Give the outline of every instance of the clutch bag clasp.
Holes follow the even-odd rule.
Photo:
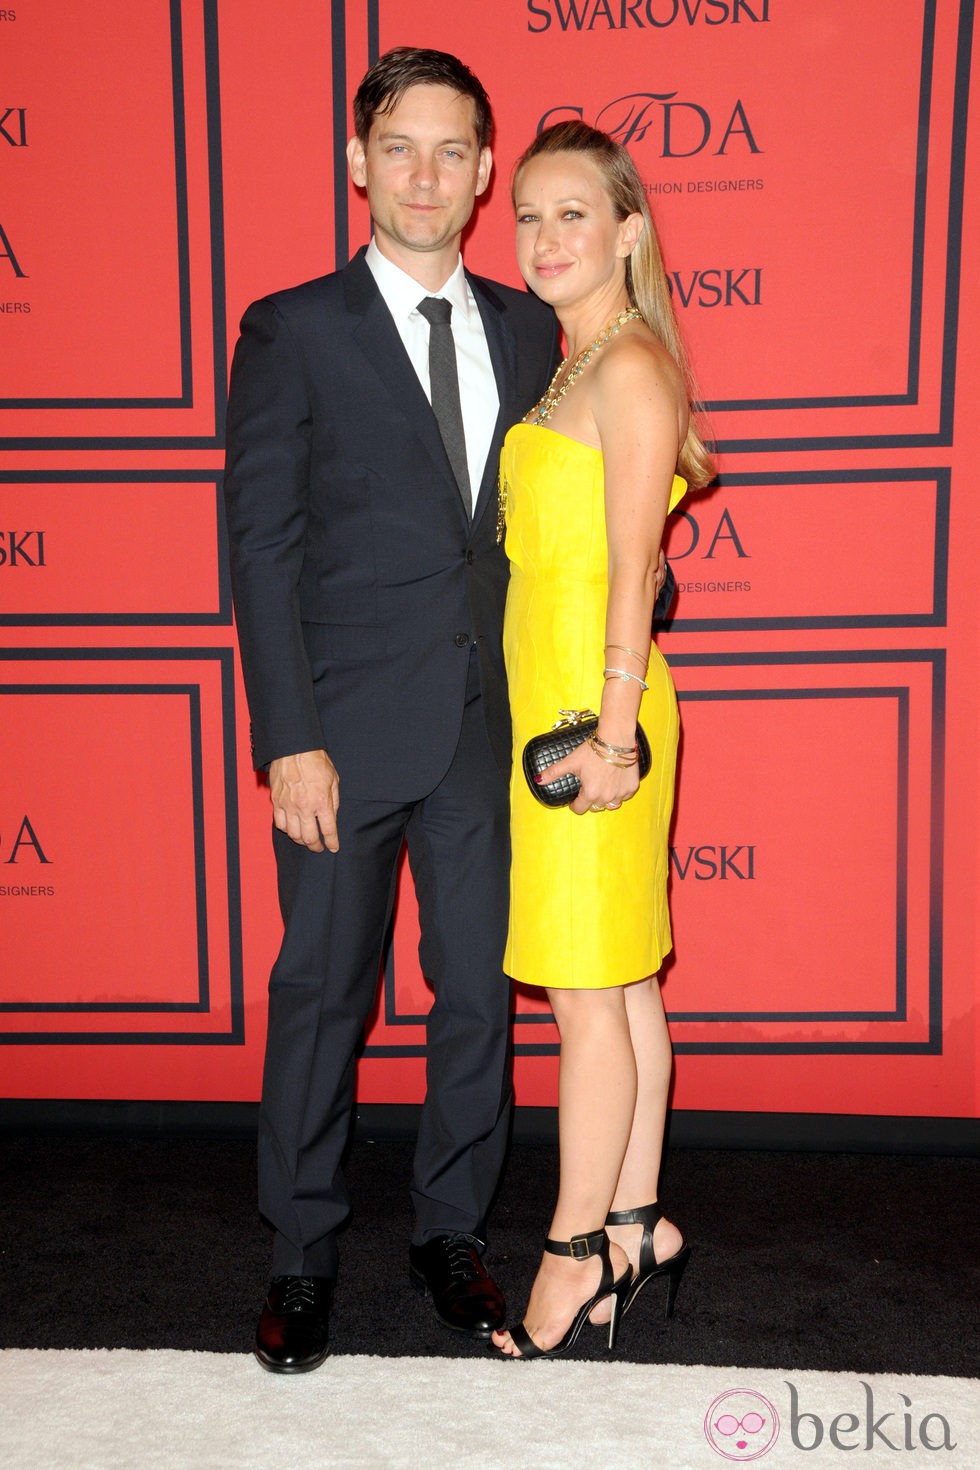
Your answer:
[[[588,720],[599,718],[593,710],[587,708],[579,710],[573,710],[559,709],[559,719],[551,728],[555,730],[575,727]]]

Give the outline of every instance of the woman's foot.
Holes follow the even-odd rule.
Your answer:
[[[563,1340],[576,1316],[586,1302],[599,1290],[602,1276],[602,1262],[598,1254],[582,1260],[545,1253],[536,1277],[522,1325],[538,1348],[546,1352],[554,1348]],[[492,1344],[505,1355],[518,1357],[522,1355],[509,1330],[503,1329],[492,1334]],[[618,1283],[629,1265],[625,1252],[618,1245],[610,1244],[610,1255],[613,1277]],[[588,1316],[591,1322],[601,1325],[610,1321],[612,1307],[611,1296],[605,1296]]]

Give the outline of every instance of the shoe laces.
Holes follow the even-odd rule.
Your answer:
[[[283,1295],[280,1309],[282,1313],[305,1310],[313,1308],[315,1304],[315,1292],[312,1278],[299,1276],[290,1278]]]
[[[468,1281],[477,1279],[481,1274],[474,1259],[474,1248],[472,1242],[463,1236],[449,1237],[446,1243],[446,1251],[447,1265],[450,1276],[454,1281]]]

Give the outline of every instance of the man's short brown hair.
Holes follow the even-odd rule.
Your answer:
[[[493,131],[493,115],[488,95],[477,77],[456,57],[448,53],[425,48],[399,47],[388,51],[372,66],[361,81],[354,99],[353,110],[356,136],[364,147],[375,117],[391,111],[410,87],[418,85],[442,85],[473,99],[475,127],[479,149],[489,146]]]

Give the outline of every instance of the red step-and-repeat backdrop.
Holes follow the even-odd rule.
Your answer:
[[[573,115],[607,128],[633,151],[663,234],[669,278],[720,449],[720,482],[672,518],[668,543],[680,586],[671,627],[661,638],[678,686],[684,725],[670,891],[677,946],[663,977],[677,1057],[674,1105],[688,1109],[973,1117],[977,1112],[975,951],[978,688],[976,581],[980,555],[977,309],[980,174],[969,114],[974,5],[943,0],[500,0],[492,5],[413,0],[92,0],[19,0],[0,8],[0,1015],[4,1096],[252,1101],[259,1089],[267,974],[279,940],[267,794],[251,771],[219,510],[227,366],[241,313],[251,298],[342,265],[370,227],[343,165],[354,87],[378,52],[405,42],[454,50],[481,74],[498,111],[497,174],[466,242],[470,266],[516,284],[508,194],[510,163],[539,126]],[[407,871],[359,1083],[364,1102],[417,1102],[423,1086],[423,1019],[431,998],[416,958],[417,918]],[[557,1036],[541,1000],[520,994],[514,1017],[519,1101],[554,1104]]]

